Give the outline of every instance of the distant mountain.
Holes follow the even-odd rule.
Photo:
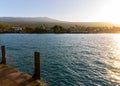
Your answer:
[[[46,17],[0,17],[0,22],[61,22],[58,20]]]
[[[19,24],[17,23],[22,24],[50,24],[54,25],[58,24],[56,25],[69,26],[79,25],[82,26],[102,26],[100,27],[104,26],[108,26],[106,27],[111,26],[109,27],[113,26],[117,26],[119,25],[110,23],[102,22],[72,22],[62,21],[50,18],[46,17],[0,17],[0,22],[5,23],[15,23]]]

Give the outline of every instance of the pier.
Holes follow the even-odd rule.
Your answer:
[[[49,84],[41,80],[40,71],[40,53],[38,52],[34,52],[34,72],[33,76],[30,75],[22,72],[16,69],[11,67],[6,64],[6,53],[5,46],[1,46],[1,50],[2,54],[1,52],[2,56],[2,60],[0,64],[0,86],[50,86]]]

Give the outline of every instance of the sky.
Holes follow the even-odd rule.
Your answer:
[[[0,0],[0,17],[48,17],[64,21],[81,22],[111,22],[120,23],[120,4],[120,0]]]

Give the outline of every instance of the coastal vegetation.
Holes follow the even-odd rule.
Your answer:
[[[0,23],[0,33],[120,33],[120,27],[114,26],[110,27],[106,26],[100,26],[102,27],[98,26],[85,26],[77,25],[71,26],[69,25],[70,26],[58,25],[48,25],[42,24],[38,25],[40,24],[36,25],[37,24],[33,25],[35,24],[30,25],[24,24],[26,25],[12,24],[8,24]]]

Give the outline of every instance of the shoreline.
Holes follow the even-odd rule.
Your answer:
[[[0,33],[1,34],[120,34],[120,33]]]

